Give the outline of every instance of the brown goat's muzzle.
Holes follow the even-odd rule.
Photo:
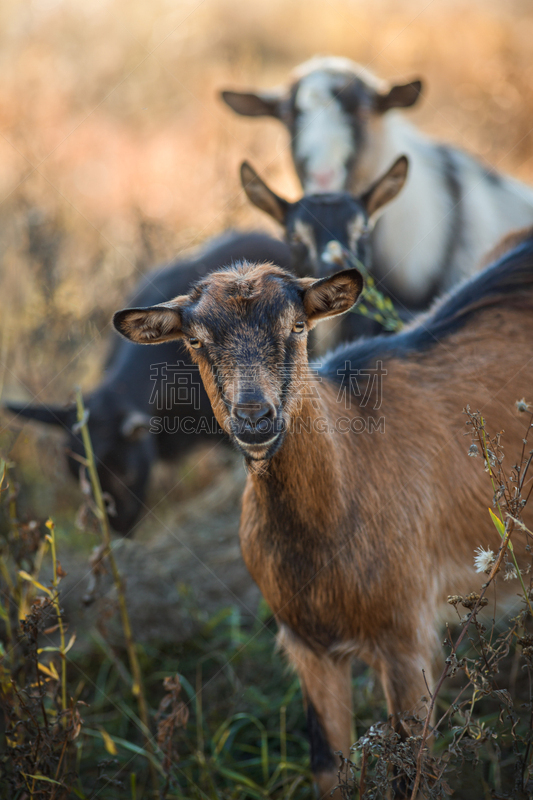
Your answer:
[[[231,432],[238,445],[246,454],[253,455],[261,451],[263,457],[263,451],[267,452],[278,443],[285,428],[281,408],[277,408],[266,398],[255,393],[240,398],[232,406],[230,410],[230,424]]]

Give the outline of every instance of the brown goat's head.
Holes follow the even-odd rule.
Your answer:
[[[215,414],[220,424],[248,459],[267,460],[278,450],[293,415],[300,405],[301,387],[308,377],[307,334],[319,321],[345,312],[353,306],[362,291],[363,279],[356,269],[344,270],[324,279],[297,278],[275,265],[257,265],[244,263],[211,274],[195,286],[190,293],[160,305],[143,309],[125,309],[114,314],[114,325],[121,334],[136,343],[155,344],[181,338],[197,363]]]

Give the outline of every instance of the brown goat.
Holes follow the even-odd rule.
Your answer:
[[[348,311],[361,292],[362,278],[354,269],[319,280],[297,278],[275,266],[243,264],[211,274],[186,295],[150,309],[126,309],[114,315],[117,330],[137,343],[156,343],[182,337],[197,362],[216,417],[245,457],[249,474],[244,496],[240,533],[243,558],[278,620],[279,639],[300,678],[307,709],[312,769],[324,797],[337,784],[337,750],[349,756],[352,707],[349,664],[355,655],[378,670],[393,721],[406,731],[405,713],[414,710],[425,717],[423,698],[432,682],[432,661],[439,648],[437,617],[447,595],[467,593],[484,581],[474,570],[474,549],[480,545],[498,550],[499,539],[486,510],[491,501],[490,486],[478,460],[469,458],[463,409],[468,404],[483,412],[493,430],[505,430],[505,444],[512,459],[524,436],[524,420],[515,409],[516,399],[533,394],[533,236],[528,237],[508,254],[438,303],[426,316],[399,334],[355,342],[332,353],[315,376],[309,372],[306,345],[307,333],[319,320]],[[380,403],[384,426],[377,425],[373,415]],[[515,587],[497,581],[498,591]],[[382,397],[377,376],[384,375]]]

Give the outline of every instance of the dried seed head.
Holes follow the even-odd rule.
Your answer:
[[[472,443],[468,451],[468,456],[473,457],[477,457],[479,454],[479,450],[476,444]]]
[[[496,455],[488,448],[487,447],[486,452],[486,453],[490,466],[494,467],[497,465],[498,461]],[[485,464],[487,467],[487,462],[485,459]]]
[[[448,596],[447,602],[452,605],[456,606],[463,601],[463,597],[460,595],[451,595],[453,596]]]
[[[466,608],[473,609],[478,602],[480,608],[486,606],[488,603],[488,599],[484,598],[480,599],[480,595],[473,592],[468,595],[462,599],[462,605]]]
[[[531,403],[530,405],[527,401],[526,403],[525,397],[520,400],[516,401],[516,406],[518,411],[521,412],[527,412],[530,408]]]

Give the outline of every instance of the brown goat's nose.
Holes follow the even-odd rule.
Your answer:
[[[270,403],[266,402],[248,402],[240,402],[234,406],[233,415],[236,419],[243,423],[260,429],[261,427],[270,425],[275,418],[275,409]]]

